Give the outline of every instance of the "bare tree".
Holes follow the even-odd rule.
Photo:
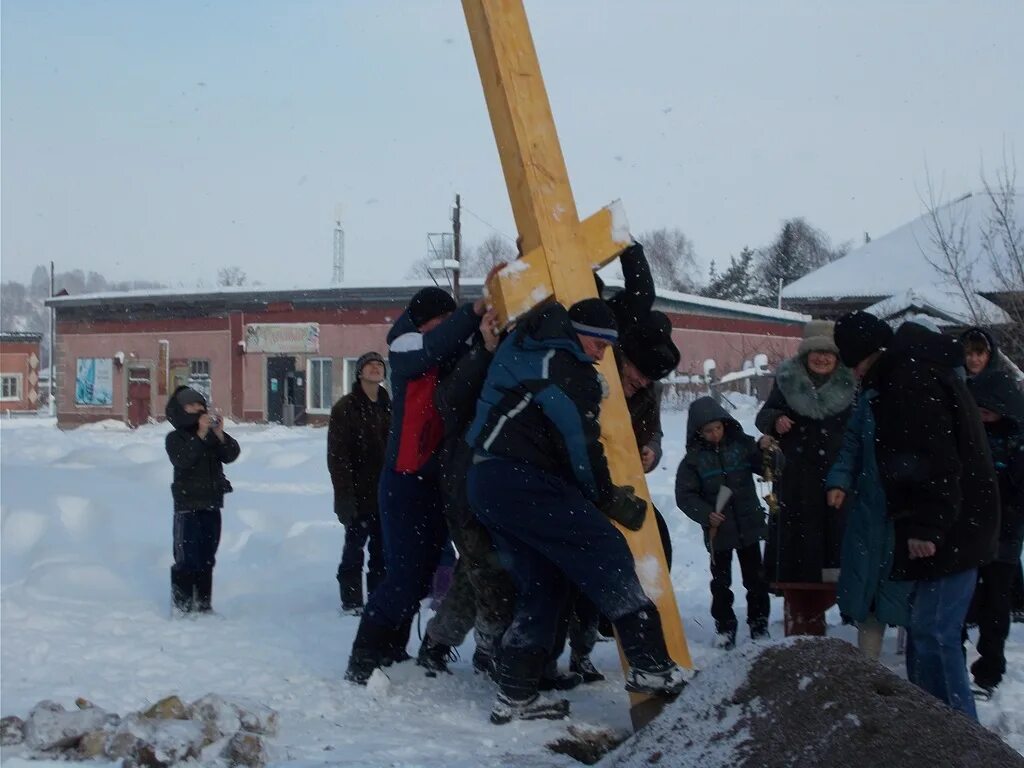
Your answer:
[[[492,267],[500,263],[514,261],[517,255],[514,244],[501,235],[496,233],[489,236],[474,249],[468,249],[467,253],[463,255],[463,275],[470,277],[485,277]]]
[[[234,266],[229,267],[224,267],[219,269],[217,275],[217,285],[223,287],[244,286],[249,282],[246,274],[240,267]]]
[[[1024,349],[1024,222],[1017,220],[1016,166],[1013,158],[1004,156],[1002,168],[991,182],[982,170],[981,177],[988,211],[975,233],[970,231],[967,206],[958,206],[968,195],[944,206],[937,202],[938,195],[929,176],[928,183],[927,218],[929,226],[929,249],[918,245],[925,259],[964,302],[968,311],[965,321],[982,326],[999,325],[1006,351],[1018,359]],[[981,265],[970,247],[972,236],[977,236],[984,262],[991,269],[992,281],[980,284],[974,268]],[[1005,316],[995,318],[990,301],[1002,309]]]
[[[685,292],[692,292],[696,291],[698,270],[693,242],[679,228],[660,228],[642,233],[637,239],[643,246],[652,274],[656,286],[664,289]]]
[[[926,208],[928,226],[929,248],[918,243],[919,249],[925,259],[944,281],[955,287],[957,294],[962,297],[968,310],[970,322],[980,325],[992,322],[982,307],[974,276],[974,262],[969,255],[969,245],[968,206],[958,205],[970,197],[970,193],[946,204],[939,203],[941,192],[937,191],[929,174],[927,178],[927,200],[922,200]]]

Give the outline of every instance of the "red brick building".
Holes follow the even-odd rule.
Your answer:
[[[34,412],[39,408],[42,393],[39,389],[39,384],[42,334],[27,332],[0,332],[0,413],[19,412]]]
[[[215,407],[236,420],[259,422],[324,423],[334,402],[352,388],[355,360],[368,349],[386,353],[386,332],[423,282],[388,286],[336,286],[306,290],[231,288],[205,292],[156,291],[57,297],[46,302],[56,310],[56,378],[63,383],[57,398],[58,426],[67,427],[105,419],[119,419],[135,425],[162,418],[167,398],[178,384],[190,384],[209,395]],[[794,352],[806,317],[800,314],[663,292],[655,305],[670,316],[683,357],[680,373],[700,373],[706,358],[715,358],[720,372],[738,369],[756,353],[767,353],[773,362]],[[480,296],[480,280],[463,282],[463,301]]]

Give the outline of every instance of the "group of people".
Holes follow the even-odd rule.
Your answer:
[[[738,555],[748,602],[747,616],[752,638],[765,635],[770,592],[783,597],[785,635],[825,635],[825,612],[837,602],[843,619],[857,626],[859,648],[877,660],[887,625],[906,628],[907,679],[975,719],[975,696],[988,697],[1006,672],[1005,647],[1013,612],[1018,609],[1021,553],[1024,521],[1024,396],[1001,362],[993,336],[983,328],[970,328],[958,339],[941,333],[927,318],[910,318],[894,332],[889,324],[866,312],[853,312],[832,323],[808,323],[797,356],[779,365],[773,389],[756,418],[762,451],[714,401],[704,397],[690,406],[688,450],[677,475],[677,506],[704,527],[712,562],[712,613],[723,646],[732,647],[737,632],[730,587],[732,550]],[[771,475],[778,501],[768,518],[764,560],[758,544],[767,525],[750,474]],[[977,660],[965,667],[968,628],[978,627]]]
[[[416,293],[387,336],[387,358],[371,350],[357,360],[355,386],[331,410],[327,452],[336,514],[346,532],[337,578],[343,611],[360,616],[345,679],[364,686],[375,670],[406,660],[411,624],[450,545],[459,551],[453,581],[427,625],[415,659],[429,677],[447,673],[454,650],[474,631],[473,667],[498,683],[491,722],[566,717],[569,702],[544,694],[603,679],[589,657],[600,632],[616,631],[628,664],[627,691],[675,696],[689,679],[666,650],[658,609],[644,592],[620,526],[635,531],[653,514],[671,568],[672,545],[664,519],[629,487],[614,485],[600,439],[599,414],[607,388],[594,364],[614,354],[643,468],[650,473],[661,460],[660,380],[679,366],[669,318],[653,309],[654,286],[642,246],[634,243],[621,257],[626,286],[612,297],[543,305],[501,332],[483,299],[459,307],[445,291],[429,287]],[[711,612],[722,648],[736,645],[737,624],[731,588],[734,552],[741,569],[751,638],[768,638],[770,594],[783,597],[785,635],[824,635],[826,611],[837,603],[845,621],[856,624],[860,649],[878,659],[886,626],[907,628],[907,679],[975,718],[974,693],[996,688],[1005,673],[1005,645],[1012,615],[1022,608],[1020,561],[1024,524],[1024,397],[1002,363],[992,334],[973,327],[959,339],[942,334],[925,319],[905,321],[897,331],[870,313],[853,312],[833,323],[810,321],[795,357],[779,364],[773,389],[754,423],[762,434],[756,440],[712,397],[699,398],[690,405],[684,457],[676,475],[676,505],[703,528],[710,557]],[[232,490],[222,468],[239,456],[239,447],[197,391],[182,386],[169,397],[167,451],[174,468],[174,565],[171,570],[172,604],[181,613],[209,611],[224,494]],[[973,626],[978,628],[972,692],[964,645]],[[767,516],[753,476],[775,483]],[[568,671],[557,664],[568,642]],[[369,554],[364,597],[364,548]]]
[[[567,308],[553,302],[537,309],[499,335],[494,314],[480,301],[459,307],[446,292],[432,287],[419,291],[388,334],[391,427],[375,422],[374,446],[385,443],[383,454],[370,455],[359,436],[357,403],[372,399],[360,358],[356,388],[333,408],[327,458],[335,483],[338,513],[349,516],[346,551],[338,576],[344,608],[357,608],[358,587],[351,587],[346,574],[361,572],[361,531],[380,536],[385,574],[366,598],[345,677],[364,685],[375,670],[406,659],[411,624],[449,539],[460,552],[453,583],[427,626],[416,659],[428,675],[447,674],[452,651],[475,629],[474,668],[493,677],[499,688],[490,719],[498,725],[512,720],[565,717],[569,702],[542,693],[604,678],[589,659],[602,618],[615,627],[629,663],[627,690],[657,695],[677,695],[688,677],[666,651],[658,610],[642,589],[627,542],[612,521],[634,530],[641,528],[649,509],[630,487],[613,484],[600,439],[599,412],[607,390],[594,364],[613,353],[622,379],[641,459],[647,472],[656,466],[661,456],[660,392],[655,383],[679,365],[668,317],[653,310],[654,285],[642,247],[635,243],[621,257],[626,287],[610,299],[584,299]],[[376,516],[371,492],[356,488],[356,477],[372,477],[371,462],[379,461]],[[568,672],[560,672],[557,662],[567,641],[572,651]],[[667,526],[658,525],[667,543]]]

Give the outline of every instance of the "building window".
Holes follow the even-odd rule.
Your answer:
[[[354,357],[344,358],[343,385],[343,394],[347,395],[351,392],[356,379],[356,365],[358,358]]]
[[[307,360],[307,411],[314,413],[326,413],[331,410],[333,403],[332,395],[333,369],[333,361],[329,358],[312,358]]]
[[[210,373],[210,365],[209,360],[203,359],[189,359],[189,367],[188,386],[203,394],[209,404],[212,404],[212,381]]]
[[[0,377],[0,400],[5,401],[16,401],[22,398],[22,374],[5,374]]]

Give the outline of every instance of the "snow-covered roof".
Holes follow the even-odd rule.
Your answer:
[[[138,305],[155,303],[161,300],[193,303],[218,301],[223,302],[245,299],[267,302],[290,300],[299,297],[311,300],[368,301],[394,300],[409,296],[419,288],[434,285],[432,280],[419,279],[381,283],[359,283],[349,282],[316,286],[247,286],[152,289],[60,296],[45,300],[47,304],[58,308],[115,303]],[[811,318],[807,315],[796,312],[703,297],[697,295],[658,289],[657,295],[658,304],[662,310],[677,311],[688,309],[703,310],[710,314],[729,315],[791,323],[803,323]],[[466,298],[479,297],[483,278],[467,278],[460,281]],[[622,280],[605,280],[606,285],[614,288],[623,286]]]
[[[935,227],[927,213],[910,222],[853,250],[845,256],[808,274],[783,288],[783,297],[787,299],[821,299],[849,297],[888,297],[906,290],[947,290],[942,278],[927,259],[938,260],[939,252],[933,240]],[[984,292],[1004,290],[992,270],[989,258],[982,248],[982,233],[986,228],[992,212],[992,206],[987,193],[981,192],[964,196],[939,208],[937,214],[944,229],[952,226],[963,227],[966,259],[972,264],[977,290]],[[1014,211],[1018,223],[1024,223],[1024,194],[1017,192],[1014,198]]]
[[[975,314],[962,293],[949,287],[935,286],[927,286],[922,288],[910,289],[886,298],[864,310],[886,320],[917,311],[933,317],[940,327],[952,327],[974,324]],[[1012,322],[1011,318],[1002,308],[980,295],[975,295],[973,299],[977,315],[985,318],[987,323],[1001,325]]]
[[[812,318],[808,315],[797,312],[732,301],[710,298],[698,295],[662,289],[656,289],[656,296],[661,302],[683,304],[727,314],[738,314],[752,317],[776,320],[794,323],[805,323]],[[604,280],[605,285],[616,288],[623,287],[623,281],[615,279]],[[674,309],[670,306],[662,306],[662,309]]]

